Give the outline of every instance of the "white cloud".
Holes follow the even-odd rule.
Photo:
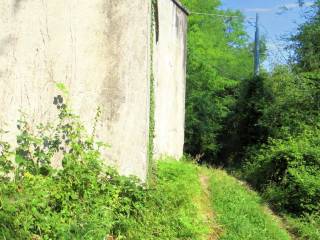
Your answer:
[[[288,3],[290,4],[285,4],[281,6],[278,7],[281,9],[285,9],[289,10],[297,8],[298,8],[301,6],[297,3]],[[314,5],[314,3],[309,1],[310,2],[304,2],[303,6],[306,7],[310,7]]]
[[[261,12],[259,13],[264,12],[270,12],[274,10],[275,9],[269,8],[248,8],[243,10],[246,12],[259,12],[257,13]]]
[[[306,2],[304,2],[302,6],[297,3],[290,3],[282,5],[279,5],[277,8],[277,14],[281,14],[291,10],[296,9],[300,7],[310,7],[314,5],[314,3],[310,1]]]
[[[286,4],[280,7],[281,8],[285,8],[289,10],[292,9],[298,8],[299,6],[299,4],[293,3],[289,4]]]
[[[304,6],[309,7],[313,6],[315,4],[312,2],[306,2],[304,5]]]
[[[271,8],[247,8],[243,10],[246,12],[255,12],[260,13],[269,12],[278,11],[278,13],[284,12],[290,10],[295,9],[300,7],[298,3],[287,3],[289,4],[279,5],[277,7]],[[304,7],[310,7],[314,5],[314,2],[308,1],[309,2],[304,2]]]

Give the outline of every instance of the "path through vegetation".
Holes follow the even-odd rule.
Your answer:
[[[272,240],[291,240],[290,236],[284,228],[280,219],[273,215],[261,198],[244,183],[227,174],[226,172],[218,169],[210,169],[201,167],[199,171],[199,179],[203,195],[201,203],[201,211],[206,220],[207,226],[211,227],[210,233],[207,239],[212,240]]]
[[[201,204],[200,203],[201,208],[201,212],[205,220],[206,225],[210,226],[210,230],[206,239],[211,240],[215,240],[219,239],[219,233],[221,232],[221,228],[219,227],[215,221],[215,217],[212,208],[211,197],[211,193],[209,185],[210,178],[208,173],[207,173],[206,169],[202,168],[201,169],[199,173],[199,179],[201,186],[202,193]]]

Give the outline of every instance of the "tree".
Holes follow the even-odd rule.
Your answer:
[[[217,137],[223,126],[224,119],[229,115],[232,105],[235,104],[239,83],[243,80],[252,75],[253,64],[252,51],[252,44],[249,43],[249,38],[244,28],[244,18],[240,12],[236,11],[223,11],[218,9],[221,4],[219,0],[185,0],[184,3],[192,12],[224,15],[227,17],[192,14],[189,18],[188,51],[187,82],[186,113],[186,138],[185,151],[191,155],[204,154],[204,160],[211,161],[216,155],[220,147],[217,141]]]
[[[290,37],[292,43],[289,47],[289,49],[293,50],[295,53],[292,59],[299,71],[319,71],[320,69],[320,8],[320,1],[317,1],[310,11],[306,13],[307,22],[299,26],[297,33]]]

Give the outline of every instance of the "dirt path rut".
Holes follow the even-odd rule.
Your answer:
[[[199,173],[199,178],[202,190],[202,196],[200,204],[201,212],[203,216],[203,217],[210,227],[210,231],[208,235],[205,239],[210,240],[218,240],[221,232],[221,229],[217,224],[215,220],[215,216],[213,211],[212,208],[212,204],[210,188],[210,178],[208,174],[205,170],[201,169]]]

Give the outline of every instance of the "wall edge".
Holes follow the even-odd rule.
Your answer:
[[[178,0],[170,0],[179,8],[188,16],[190,15],[190,13],[188,9]]]

